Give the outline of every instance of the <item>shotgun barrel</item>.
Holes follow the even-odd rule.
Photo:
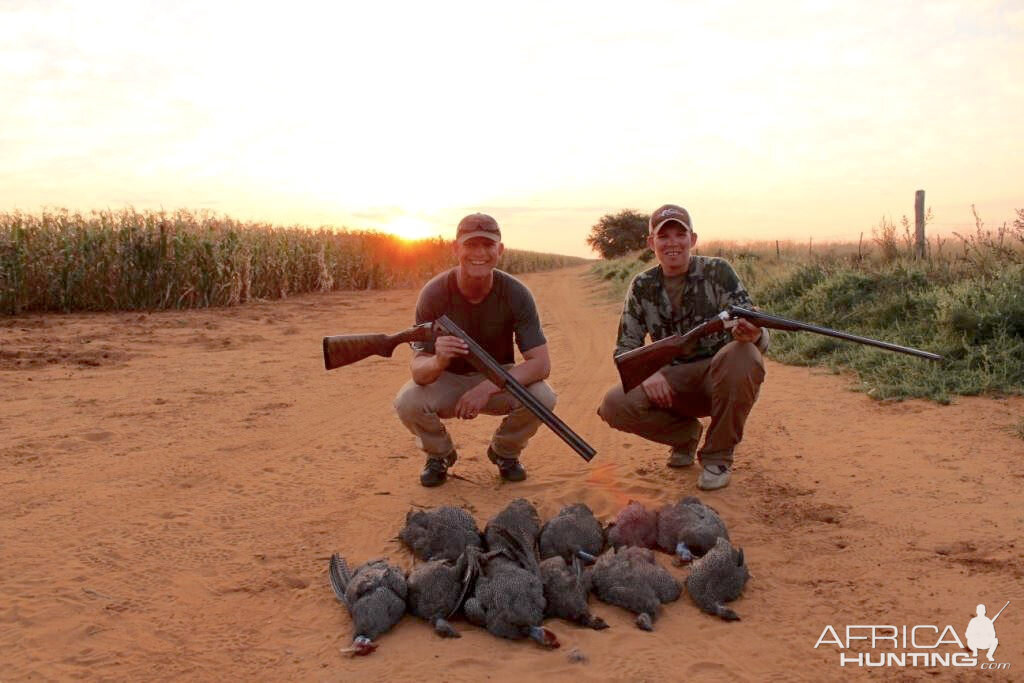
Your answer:
[[[861,336],[829,328],[793,320],[740,307],[730,305],[727,310],[732,318],[745,318],[762,327],[790,331],[807,331],[822,335],[846,340],[887,350],[915,356],[931,360],[943,360],[941,355],[914,348]]]

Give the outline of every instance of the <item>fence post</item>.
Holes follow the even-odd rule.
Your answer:
[[[915,254],[916,258],[925,259],[925,247],[926,243],[925,234],[925,215],[924,202],[925,190],[917,190],[915,194]]]

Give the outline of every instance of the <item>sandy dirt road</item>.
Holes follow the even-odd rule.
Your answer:
[[[1009,430],[1024,414],[1024,400],[968,398],[946,407],[918,401],[884,405],[848,390],[849,378],[769,362],[767,379],[748,425],[731,487],[701,496],[723,515],[737,544],[744,548],[754,577],[735,607],[743,621],[728,624],[700,613],[687,597],[667,607],[652,633],[641,632],[624,611],[593,601],[592,608],[613,627],[600,633],[550,621],[564,648],[545,652],[531,643],[502,641],[461,621],[462,639],[442,641],[424,624],[408,616],[368,658],[349,659],[338,653],[351,639],[349,618],[327,587],[327,557],[338,550],[355,562],[385,555],[408,568],[413,560],[394,538],[411,506],[465,505],[482,523],[514,497],[527,496],[547,519],[566,503],[584,501],[605,521],[631,498],[658,505],[695,493],[695,472],[666,469],[663,448],[606,428],[594,410],[615,377],[610,358],[618,308],[580,268],[523,276],[537,298],[554,363],[551,383],[559,394],[558,414],[599,451],[589,465],[544,428],[522,457],[530,478],[521,484],[502,484],[483,454],[497,417],[449,424],[462,455],[455,480],[430,491],[418,485],[421,456],[391,410],[392,397],[408,376],[409,349],[328,373],[323,370],[319,339],[326,334],[397,331],[411,323],[416,291],[346,292],[206,311],[25,316],[0,319],[0,680],[91,678],[212,680],[229,675],[261,680],[524,680],[538,677],[583,680],[818,680],[868,676],[868,669],[840,668],[836,646],[813,647],[826,625],[872,624],[953,626],[961,636],[979,601],[993,614],[1006,600],[1014,600],[996,624],[1001,644],[995,658],[1013,668],[995,673],[938,667],[886,668],[874,674],[911,680],[1024,678],[1024,443]],[[589,661],[572,664],[565,654],[577,647]],[[851,654],[880,652],[861,643]]]

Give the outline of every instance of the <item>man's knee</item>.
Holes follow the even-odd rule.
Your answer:
[[[734,341],[727,344],[717,353],[712,361],[711,372],[722,380],[733,382],[740,381],[749,381],[758,386],[763,382],[765,374],[762,354],[755,344],[751,343]]]
[[[545,381],[538,381],[528,386],[527,389],[537,400],[549,410],[553,410],[557,402],[557,396],[551,387]]]
[[[404,421],[412,419],[417,415],[423,412],[426,404],[426,393],[423,387],[410,380],[401,388],[394,400],[393,405],[398,416]]]
[[[615,385],[605,395],[597,411],[602,420],[615,429],[621,429],[624,425],[626,421],[626,405],[627,401],[626,396],[621,385]]]

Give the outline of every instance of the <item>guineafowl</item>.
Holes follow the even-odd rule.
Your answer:
[[[534,506],[522,497],[514,500],[487,522],[484,533],[488,551],[505,550],[508,558],[516,560],[525,569],[539,575],[539,559],[537,555],[537,541],[540,530],[540,518]]]
[[[707,553],[715,544],[719,536],[728,540],[728,532],[724,523],[715,510],[703,504],[698,498],[690,496],[683,499],[674,505],[666,505],[658,512],[657,542],[659,548],[665,552],[676,555],[681,562],[688,562]]]
[[[598,558],[592,570],[593,590],[602,601],[625,608],[637,614],[636,625],[643,630],[653,630],[653,623],[660,611],[661,604],[677,600],[681,592],[681,586],[668,571],[657,563],[653,551],[647,548],[633,547],[624,547],[617,549],[608,549]]]
[[[539,534],[539,547],[541,560],[545,560],[551,557],[560,556],[570,565],[580,549],[591,556],[601,555],[604,545],[604,532],[600,524],[589,507],[581,502],[563,507],[557,515],[544,524]]]
[[[482,547],[482,540],[474,519],[465,509],[450,506],[443,506],[427,510],[411,510],[407,513],[405,526],[398,536],[413,552],[417,558],[422,560],[445,559],[454,563],[468,546]]]
[[[329,563],[329,581],[336,596],[348,609],[353,622],[354,640],[348,652],[357,655],[368,655],[377,648],[374,639],[391,629],[402,617],[406,611],[407,583],[403,572],[383,559],[373,560],[358,567],[354,572],[350,571],[344,559],[336,553],[331,556]]]
[[[408,605],[410,613],[428,621],[440,636],[457,638],[461,635],[447,620],[459,610],[475,579],[475,570],[480,564],[474,557],[480,550],[475,546],[469,546],[458,562],[454,564],[442,559],[432,560],[419,564],[408,575]]]
[[[522,567],[519,562],[508,557],[505,550],[498,550],[481,557],[483,566],[477,579],[474,593],[464,604],[464,613],[470,622],[483,627],[496,636],[511,639],[531,638],[546,647],[557,648],[559,644],[557,637],[542,625],[546,603],[540,575]],[[510,534],[507,542],[516,543]]]
[[[590,612],[587,600],[591,587],[591,573],[589,569],[583,570],[578,557],[574,557],[572,563],[568,565],[561,555],[555,555],[540,562],[540,568],[546,605],[544,616],[565,619],[596,630],[600,630],[608,627],[606,622]]]
[[[705,612],[732,621],[741,618],[732,610],[725,607],[724,603],[734,600],[740,596],[746,583],[750,577],[742,549],[737,549],[725,538],[719,537],[711,550],[692,564],[690,573],[686,581],[687,590],[694,602]]]
[[[621,510],[607,530],[607,536],[608,544],[616,548],[623,546],[633,546],[653,549],[657,547],[658,516],[656,511],[649,510],[640,502],[634,500],[629,502],[627,506]]]

